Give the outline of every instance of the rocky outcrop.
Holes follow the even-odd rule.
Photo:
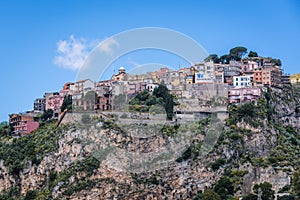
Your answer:
[[[8,170],[3,164],[3,160],[0,160],[0,191],[4,191],[9,189],[10,188],[15,185],[16,181],[13,177],[9,175],[9,171]]]
[[[289,86],[290,87],[286,87],[281,90],[277,89],[272,89],[272,92],[270,92],[270,101],[276,113],[274,114],[274,118],[279,122],[286,126],[288,125],[298,129],[299,131],[300,125],[300,96],[299,89],[294,88]]]
[[[248,173],[243,177],[242,192],[244,194],[248,194],[252,192],[252,189],[253,185],[260,183],[267,182],[271,183],[273,187],[273,188],[276,193],[285,186],[290,185],[291,183],[292,172],[293,168],[278,168],[272,167],[270,166],[266,168],[256,167],[248,163],[240,167],[240,170],[246,170]]]
[[[139,172],[129,168],[131,157],[126,154],[137,153],[136,158],[137,162],[141,162],[141,156],[146,156],[152,152],[156,153],[158,149],[165,150],[167,145],[171,143],[170,138],[163,135],[154,135],[148,138],[140,138],[132,136],[134,134],[124,134],[121,129],[101,129],[102,124],[101,122],[89,128],[81,127],[77,127],[69,128],[61,137],[58,141],[58,149],[54,152],[47,154],[38,165],[34,164],[30,161],[25,161],[23,164],[24,168],[20,173],[18,180],[9,174],[1,161],[1,177],[0,179],[1,191],[9,188],[19,182],[21,189],[21,194],[25,195],[28,190],[42,190],[48,185],[50,173],[54,171],[60,173],[68,170],[71,165],[91,155],[98,159],[100,162],[98,169],[88,176],[84,173],[78,172],[74,173],[66,182],[58,182],[51,192],[53,198],[59,197],[63,199],[68,196],[72,199],[91,199],[96,198],[101,199],[117,198],[128,199],[145,197],[147,199],[158,198],[162,195],[171,198],[190,198],[211,185],[216,182],[223,170],[213,171],[206,164],[214,160],[214,156],[205,160],[189,161],[178,163],[173,160],[165,160],[161,158],[162,163],[158,162],[161,166],[150,163],[139,168]],[[67,195],[64,193],[67,189],[64,184],[71,186],[81,181],[79,180],[90,180],[95,182],[86,190],[83,189],[71,195]],[[106,149],[113,149],[107,152],[102,151]],[[154,156],[148,159],[156,159]],[[141,169],[146,169],[141,173]],[[100,155],[96,153],[100,151]],[[106,152],[106,156],[102,157]]]
[[[193,133],[189,136],[186,132],[179,134],[174,133],[171,136],[165,133],[153,134],[153,127],[161,131],[157,124],[145,130],[145,126],[119,126],[114,123],[101,120],[89,126],[78,123],[67,126],[60,136],[57,149],[46,154],[38,164],[26,159],[23,163],[23,167],[18,176],[10,174],[8,169],[0,159],[0,191],[4,191],[14,186],[20,186],[21,194],[24,195],[30,190],[42,191],[47,189],[52,198],[65,199],[163,199],[191,199],[198,193],[214,185],[224,174],[227,168],[248,172],[243,175],[240,187],[236,192],[237,195],[250,193],[254,184],[265,182],[271,183],[276,193],[285,186],[291,184],[292,173],[294,169],[290,166],[281,167],[267,166],[255,166],[248,161],[243,160],[239,157],[253,156],[255,158],[267,158],[272,150],[277,146],[279,131],[269,124],[267,119],[261,119],[261,126],[254,127],[241,120],[233,126],[231,132],[225,132],[232,127],[225,127],[223,139],[214,150],[207,155],[202,157],[192,156],[179,162],[175,160],[184,153],[188,145],[200,143],[205,140],[207,129],[202,133]],[[287,96],[284,91],[277,90],[272,92],[269,100],[275,110],[273,119],[299,129],[298,97],[289,92]],[[221,158],[228,162],[213,170],[212,165]],[[90,164],[80,163],[91,157],[96,158],[97,162]],[[150,134],[140,134],[140,132],[146,133],[148,130]]]

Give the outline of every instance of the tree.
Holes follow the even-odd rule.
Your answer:
[[[182,162],[188,160],[192,155],[192,151],[191,147],[189,147],[181,154],[183,155],[175,160],[178,162]]]
[[[219,61],[223,64],[228,64],[229,63],[228,56],[229,55],[222,55],[219,59]]]
[[[158,105],[163,106],[165,111],[167,115],[167,119],[172,120],[173,116],[173,112],[174,104],[173,97],[169,92],[168,88],[163,84],[161,84],[156,88],[155,88],[152,95],[150,94],[148,90],[144,90],[144,91],[138,93],[134,98],[130,99],[129,103],[131,104],[130,109],[133,109],[137,111],[149,111],[149,106],[152,110],[154,105]]]
[[[258,195],[250,194],[248,195],[244,197],[243,196],[243,200],[257,200],[258,197],[256,196]]]
[[[298,169],[295,173],[294,171],[292,182],[292,189],[294,193],[298,196],[300,196],[300,169]]]
[[[140,101],[146,101],[150,95],[149,91],[148,90],[144,90],[144,91],[138,93],[136,97],[136,99],[138,99]]]
[[[219,196],[223,199],[227,199],[228,194],[229,195],[233,195],[234,193],[234,188],[233,184],[228,177],[222,177],[216,184],[214,188],[215,192],[219,194]]]
[[[248,57],[258,57],[258,56],[257,52],[251,51],[250,51],[248,55]]]
[[[281,66],[282,64],[280,59],[274,59],[276,58],[270,60],[272,61],[269,61],[277,66]]]
[[[213,164],[212,162],[212,166],[211,164],[212,168],[214,171],[219,169],[220,167],[226,163],[226,160],[222,158],[217,159]]]
[[[165,102],[165,107],[167,115],[167,119],[172,120],[173,116],[173,112],[174,104],[173,97],[169,94],[166,99]]]
[[[239,46],[237,47],[233,47],[235,48],[230,49],[229,58],[233,59],[237,61],[240,61],[242,58],[247,52],[247,48]]]
[[[244,118],[248,117],[251,118],[255,117],[256,113],[255,112],[255,106],[252,102],[250,103],[246,103],[239,107],[238,110],[239,113],[238,114],[240,118]]]
[[[72,110],[72,96],[71,95],[67,95],[64,99],[64,100],[61,107],[61,112],[62,112],[67,109],[68,110]]]
[[[164,107],[166,111],[167,115],[167,119],[172,120],[173,116],[173,113],[174,103],[172,95],[169,94],[169,90],[168,89],[164,84],[160,84],[157,88],[154,89],[153,94],[154,95],[158,98],[162,98],[164,103]]]
[[[3,122],[1,122],[0,125],[0,135],[3,134],[8,134],[13,131],[12,128],[13,130],[12,126],[11,126],[5,121]]]
[[[156,97],[152,95],[152,96],[149,97],[145,102],[146,105],[149,106],[155,105],[157,102],[157,98]]]
[[[26,194],[26,195],[24,199],[25,200],[30,200],[35,199],[37,195],[37,191],[35,190],[29,190]]]
[[[213,61],[215,63],[219,63],[220,61],[217,54],[211,54],[206,58],[203,60],[206,62]]]
[[[8,122],[6,121],[4,121],[0,123],[0,128],[8,126]]]
[[[221,200],[221,198],[214,190],[210,189],[206,190],[205,190],[202,196],[201,200]]]
[[[46,121],[52,118],[53,116],[53,110],[52,109],[48,109],[42,114],[41,119],[42,121]]]
[[[272,190],[272,186],[271,184],[267,182],[265,182],[258,184],[254,185],[253,189],[256,194],[260,193],[259,192],[259,187],[261,190],[261,191],[262,197],[261,195],[262,200],[273,200],[274,198],[274,194],[276,193]]]

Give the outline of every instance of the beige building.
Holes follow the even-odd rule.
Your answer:
[[[300,83],[300,74],[294,74],[290,76],[290,80],[291,84],[295,84]]]
[[[118,73],[119,74],[114,74],[111,79],[113,80],[111,81],[126,81],[128,78],[128,74],[126,72],[124,67],[120,67]]]

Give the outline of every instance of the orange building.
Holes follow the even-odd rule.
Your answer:
[[[281,79],[282,75],[282,71],[280,67],[276,66],[271,66],[273,67],[266,67],[262,68],[262,83],[265,85],[275,87],[282,87]]]
[[[256,86],[262,86],[262,70],[260,69],[256,69],[255,71],[254,69],[253,78],[253,85]]]

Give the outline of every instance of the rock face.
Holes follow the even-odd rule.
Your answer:
[[[291,179],[292,173],[285,171],[281,169],[277,169],[273,167],[270,166],[266,168],[262,168],[256,167],[250,165],[248,166],[242,166],[241,169],[249,171],[247,172],[249,173],[245,175],[243,179],[242,192],[242,193],[247,194],[251,192],[253,184],[267,182],[271,183],[275,192],[277,192],[285,186],[291,184]]]
[[[54,170],[60,172],[66,169],[70,164],[75,162],[76,160],[81,159],[86,155],[82,148],[82,144],[72,143],[67,143],[74,139],[76,133],[70,130],[59,140],[59,147],[57,151],[49,154],[44,157],[39,165],[32,164],[31,161],[26,161],[23,166],[24,166],[23,170],[20,172],[20,176],[18,178],[11,176],[6,173],[5,172],[6,176],[3,176],[3,179],[0,179],[0,185],[2,186],[8,180],[15,180],[12,182],[19,182],[21,187],[21,194],[25,194],[29,190],[33,190],[37,189],[42,188],[46,180],[49,175],[50,171]],[[1,173],[5,168],[1,164]]]
[[[236,142],[218,143],[215,149],[206,156],[202,157],[193,156],[197,142],[204,140],[207,132],[194,134],[189,143],[193,145],[192,156],[179,162],[174,160],[185,153],[183,147],[180,152],[171,151],[175,145],[181,144],[175,142],[175,137],[162,134],[151,135],[147,137],[137,137],[139,130],[135,129],[127,129],[124,133],[124,127],[114,127],[112,122],[109,126],[106,121],[101,120],[88,127],[79,124],[67,126],[60,136],[57,149],[46,154],[37,165],[30,160],[24,160],[23,167],[18,176],[10,174],[8,169],[0,159],[0,192],[6,191],[10,188],[19,186],[21,195],[25,195],[30,190],[38,191],[39,198],[76,199],[192,199],[201,191],[213,186],[224,174],[227,167],[233,167],[237,170],[246,171],[239,186],[235,193],[238,195],[251,193],[254,183],[270,182],[276,192],[285,186],[291,184],[291,177],[294,170],[292,166],[281,167],[263,166],[255,166],[248,161],[241,163],[237,159],[241,147],[246,155],[254,155],[258,158],[266,158],[277,145],[278,133],[266,120],[262,121],[263,127],[253,127],[244,122],[238,122],[235,130],[247,130],[249,134],[243,134],[243,144]],[[281,91],[273,91],[270,100],[273,104],[276,112],[275,117],[279,122],[299,128],[299,115],[297,109],[299,103],[298,99],[291,96],[287,96]],[[227,162],[216,169],[212,169],[212,163],[223,157]],[[287,98],[292,100],[282,103],[280,99]],[[230,128],[224,127],[224,137],[228,137],[225,131]],[[184,140],[183,136],[176,139]]]
[[[271,103],[274,107],[275,113],[276,111],[276,116],[274,116],[278,121],[279,122],[287,126],[287,125],[291,126],[295,128],[299,131],[300,125],[300,96],[299,91],[294,88],[285,88],[282,90],[278,90],[274,89],[271,93],[270,98]]]
[[[157,167],[138,174],[128,168],[126,155],[121,151],[109,152],[105,158],[99,157],[96,152],[103,149],[108,144],[116,148],[124,149],[128,147],[128,152],[135,152],[144,153],[153,152],[157,149],[164,148],[166,144],[170,142],[167,137],[161,135],[157,135],[147,138],[136,138],[128,135],[124,135],[120,130],[104,130],[100,128],[101,123],[87,129],[71,128],[65,132],[58,141],[58,149],[54,152],[50,153],[43,157],[39,165],[34,164],[30,161],[26,161],[22,170],[18,178],[10,175],[1,161],[0,170],[1,177],[0,180],[1,191],[6,190],[18,182],[20,185],[22,195],[25,195],[28,190],[43,190],[49,181],[50,173],[54,171],[60,173],[67,171],[72,164],[82,160],[86,157],[92,155],[100,161],[99,166],[88,177],[85,172],[75,172],[66,182],[58,182],[51,192],[53,198],[65,198],[67,196],[71,199],[107,199],[117,197],[127,199],[146,197],[146,199],[158,198],[164,196],[171,198],[190,198],[195,195],[199,191],[211,186],[219,177],[223,170],[220,170],[215,172],[205,166],[207,160],[187,161],[180,163],[173,161],[164,164],[163,168]],[[94,180],[94,183],[90,186],[88,190],[81,190],[71,195],[63,195],[66,188],[62,187],[66,183],[70,185],[81,180]],[[109,141],[106,142],[100,142],[105,139]]]
[[[8,169],[3,165],[3,160],[0,160],[0,191],[8,190],[10,188],[14,185],[16,181],[10,176],[9,175]]]

